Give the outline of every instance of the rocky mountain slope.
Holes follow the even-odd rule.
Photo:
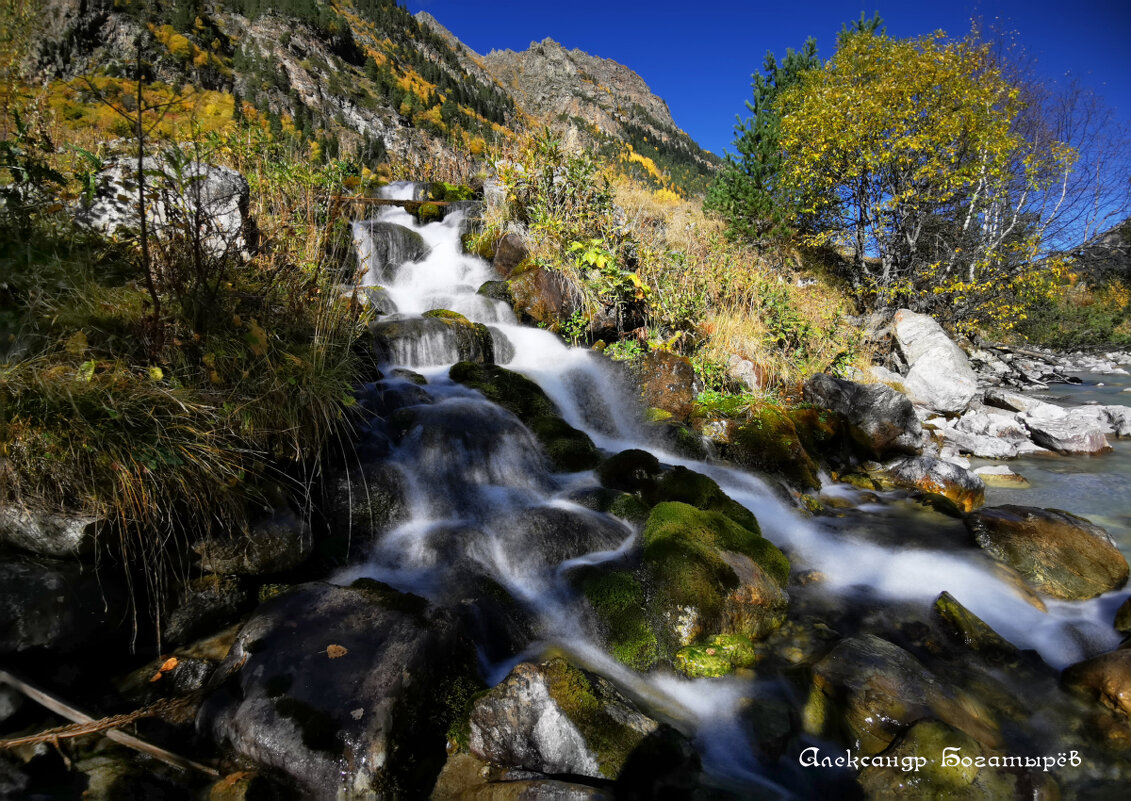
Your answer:
[[[677,128],[664,101],[652,93],[641,77],[626,67],[546,40],[521,53],[494,51],[487,56],[476,55],[428,13],[413,16],[393,0],[220,0],[208,3],[202,0],[45,0],[23,64],[30,84],[53,86],[56,105],[90,103],[85,80],[93,76],[129,81],[136,73],[136,42],[141,39],[144,78],[173,87],[193,86],[223,94],[234,113],[261,118],[278,131],[293,132],[305,140],[317,141],[328,156],[343,151],[378,160],[386,151],[418,160],[453,151],[479,155],[489,143],[540,122],[574,133],[573,141],[594,148],[651,184],[695,192],[703,188],[717,161]]]

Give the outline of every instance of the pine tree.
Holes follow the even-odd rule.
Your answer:
[[[804,72],[820,66],[815,38],[809,37],[799,52],[788,49],[780,66],[771,51],[766,54],[762,73],[753,74],[753,100],[745,103],[752,116],[735,126],[734,146],[738,154],[727,153],[727,163],[708,190],[704,205],[706,209],[721,214],[735,233],[751,238],[759,238],[778,230],[785,216],[781,199],[776,196],[776,180],[782,164],[779,144],[780,116],[774,104],[784,90],[795,83]]]

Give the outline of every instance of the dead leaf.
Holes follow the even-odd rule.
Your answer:
[[[166,660],[161,666],[159,670],[163,673],[171,671],[179,664],[178,658],[174,656]]]
[[[349,652],[345,647],[335,644],[330,644],[326,650],[327,656],[331,659],[336,659],[345,655]]]
[[[163,676],[162,672],[158,671],[149,679],[149,682],[152,683],[160,680]]]

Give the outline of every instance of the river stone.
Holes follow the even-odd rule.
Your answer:
[[[793,419],[781,408],[771,404],[765,404],[752,410],[749,422],[739,425],[732,435],[730,444],[723,450],[726,458],[742,466],[782,477],[792,485],[803,490],[819,489],[818,467],[803,445]]]
[[[457,752],[449,756],[430,796],[430,801],[613,801],[616,797],[612,790],[550,778],[516,778],[513,772],[489,765],[469,753]]]
[[[686,421],[690,415],[699,389],[693,366],[687,358],[665,350],[654,350],[633,361],[631,369],[641,385],[641,398],[645,407],[660,409],[671,414],[677,421]]]
[[[842,640],[813,669],[813,685],[805,714],[807,728],[812,735],[841,735],[858,753],[872,755],[884,751],[896,737],[920,719],[937,718],[990,747],[1000,745],[1000,733],[991,713],[972,697],[943,683],[907,651],[875,635],[863,634]]]
[[[12,503],[0,506],[0,543],[6,543],[26,551],[43,556],[54,557],[89,556],[93,554],[98,536],[105,528],[105,519],[92,515],[51,513]]]
[[[332,536],[344,539],[348,549],[352,543],[364,550],[389,528],[408,519],[409,513],[404,477],[394,465],[382,462],[338,471],[327,478],[323,509]]]
[[[200,568],[206,572],[227,575],[255,575],[282,572],[298,566],[308,558],[312,549],[312,540],[309,526],[292,513],[287,512],[253,525],[245,535],[222,539],[212,538],[197,542],[193,547],[200,558]]]
[[[964,410],[978,392],[977,378],[966,355],[946,334],[940,325],[930,317],[904,309],[896,312],[893,321],[893,332],[896,343],[909,366],[903,381],[904,392],[913,402],[942,413],[955,413]]]
[[[1032,587],[1052,597],[1068,600],[1085,600],[1124,586],[1128,577],[1128,563],[1102,528],[1081,517],[1060,510],[1008,505],[984,508],[964,520],[979,546],[995,559],[1016,569]]]
[[[514,303],[514,311],[523,321],[550,326],[556,326],[562,321],[569,319],[574,309],[569,285],[560,273],[539,265],[533,265],[511,276],[508,283]]]
[[[1054,419],[1043,419],[1027,414],[1023,419],[1031,434],[1033,441],[1040,446],[1065,454],[1093,454],[1111,450],[1102,428],[1095,421],[1076,415],[1067,415]]]
[[[352,231],[353,240],[359,254],[359,268],[365,274],[364,284],[378,284],[391,279],[403,264],[420,260],[427,254],[428,249],[420,233],[399,224],[374,220],[354,223]]]
[[[1120,649],[1091,658],[1070,666],[1063,671],[1061,680],[1066,687],[1080,694],[1098,701],[1106,707],[1126,717],[1131,717],[1131,649]]]
[[[967,648],[991,657],[1010,658],[1017,656],[1018,652],[1014,646],[1002,637],[980,618],[960,603],[949,593],[944,591],[934,602],[933,612],[946,630]]]
[[[163,644],[180,645],[232,623],[247,609],[249,598],[248,592],[234,576],[206,575],[187,582],[182,588],[166,614],[161,634]]]
[[[386,792],[390,797],[421,798],[427,793],[445,758],[445,733],[455,713],[444,701],[469,674],[475,655],[448,614],[430,607],[424,599],[396,591],[378,582],[364,579],[347,588],[321,583],[305,584],[262,605],[241,631],[213,683],[218,689],[205,700],[197,719],[198,730],[211,736],[217,745],[266,770],[283,775],[307,798],[373,797]],[[465,685],[474,692],[474,681]]]
[[[1027,489],[1031,487],[1030,482],[1023,476],[1015,472],[1005,465],[997,465],[993,466],[984,466],[977,468],[973,471],[984,482],[987,487],[1000,487],[1016,489]]]
[[[62,652],[75,651],[106,635],[118,620],[123,608],[121,594],[113,582],[104,577],[101,581],[92,567],[84,567],[73,561],[59,561],[19,556],[0,561],[0,656],[40,648]]]
[[[953,463],[927,456],[919,456],[906,459],[885,471],[882,475],[884,482],[900,487],[919,490],[928,494],[941,496],[952,502],[964,512],[970,512],[983,504],[986,487],[981,478],[969,471]]]
[[[1034,398],[998,388],[990,388],[985,391],[983,399],[986,405],[1014,412],[1030,412],[1042,407],[1056,406]]]
[[[902,394],[883,384],[860,384],[823,374],[813,375],[804,385],[804,397],[806,401],[841,414],[847,423],[850,436],[870,457],[879,459],[897,454],[915,454],[920,451],[923,437],[922,426],[910,401]]]
[[[542,664],[520,663],[504,681],[475,703],[471,716],[470,750],[476,757],[500,766],[535,771],[542,774],[563,774],[600,779],[617,779],[636,749],[650,736],[659,732],[661,725],[641,712],[602,677],[582,671],[558,657]]]
[[[1131,634],[1131,597],[1128,597],[1120,606],[1116,613],[1113,623],[1115,629],[1123,634]]]
[[[1012,768],[943,763],[944,749],[958,749],[951,752],[973,759],[980,757],[992,758],[996,755],[973,738],[937,720],[922,720],[911,726],[883,754],[883,758],[893,760],[892,766],[869,766],[860,771],[857,779],[868,801],[886,801],[890,799],[953,801],[1000,801],[1023,798],[1060,798],[1051,779],[1031,775],[1020,769]],[[926,758],[926,762],[917,771],[909,773],[902,767],[916,758]],[[1046,789],[1052,786],[1049,792],[1035,791],[1033,784]]]
[[[484,324],[471,322],[461,315],[449,312],[447,316],[410,317],[401,315],[391,315],[369,324],[369,328],[376,341],[376,352],[379,360],[388,363],[422,366],[438,366],[463,361],[469,361],[486,364],[494,364],[494,349],[490,332]]]

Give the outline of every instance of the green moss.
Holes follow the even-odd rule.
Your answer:
[[[735,522],[755,533],[760,535],[760,529],[754,514],[726,495],[715,481],[709,477],[678,465],[662,475],[650,500],[652,504],[667,501],[676,501],[688,504],[701,510],[720,512]]]
[[[279,583],[267,583],[259,586],[257,592],[257,599],[260,604],[278,596],[288,591],[291,587],[291,585]]]
[[[479,287],[476,294],[506,303],[508,305],[513,305],[514,299],[510,291],[508,284],[504,281],[487,281]]]
[[[443,212],[438,204],[432,203],[422,203],[415,209],[415,216],[419,223],[427,223],[439,220],[443,218]]]
[[[542,444],[555,470],[562,472],[574,472],[595,468],[600,461],[600,455],[596,447],[588,435],[572,427],[559,417],[553,416],[543,416],[530,421],[528,425]]]
[[[455,320],[468,322],[467,318],[462,314],[446,309],[436,309],[425,312],[422,316],[426,318],[442,319],[447,320]]]
[[[638,579],[627,571],[618,571],[587,579],[582,586],[582,590],[606,630],[610,652],[619,660],[630,667],[644,671],[651,669],[657,662],[659,655],[656,635],[649,623],[645,607],[644,589]]]
[[[300,732],[304,745],[314,751],[319,751],[341,757],[344,750],[342,741],[337,736],[338,726],[332,717],[326,712],[296,699],[288,697],[281,697],[274,700],[275,711],[280,715],[294,721]]]
[[[430,184],[428,188],[428,198],[434,201],[451,202],[474,200],[476,195],[475,190],[466,185],[437,181]]]
[[[649,512],[649,508],[633,495],[626,493],[621,493],[604,511],[634,525],[642,525],[646,522]]]
[[[769,404],[763,404],[751,410],[751,420],[737,429],[727,451],[729,458],[744,466],[782,475],[793,485],[802,488],[818,489],[820,485],[817,475],[817,466],[802,444],[793,422],[783,409]]]
[[[932,610],[946,629],[957,639],[972,650],[992,656],[1012,657],[1017,655],[1017,649],[998,634],[980,618],[961,604],[947,592],[942,592],[935,602]]]
[[[549,693],[563,712],[577,728],[595,754],[601,772],[606,778],[614,779],[618,776],[635,749],[646,738],[644,733],[628,727],[609,714],[585,673],[557,657],[543,666]]]
[[[673,415],[669,412],[665,410],[653,407],[649,407],[645,412],[645,419],[650,422],[664,422],[672,419]]]
[[[443,701],[445,715],[451,721],[447,733],[448,739],[460,749],[466,751],[470,740],[470,716],[476,701],[491,691],[477,675],[459,675],[448,685]]]
[[[478,256],[488,261],[493,261],[496,253],[496,240],[494,236],[474,231],[462,234],[461,241],[464,252]]]
[[[793,424],[801,444],[808,453],[825,453],[840,439],[843,428],[843,418],[834,411],[808,406],[802,406],[788,410],[787,415]]]
[[[676,669],[691,678],[716,677],[726,675],[739,668],[749,668],[755,664],[758,657],[750,640],[742,635],[732,634],[720,634],[712,637],[704,644],[688,646],[678,651],[673,662]]]
[[[459,362],[450,369],[449,375],[452,380],[479,391],[489,400],[509,410],[524,422],[547,416],[559,416],[556,406],[536,383],[517,373],[495,365],[485,365],[469,362]]]

